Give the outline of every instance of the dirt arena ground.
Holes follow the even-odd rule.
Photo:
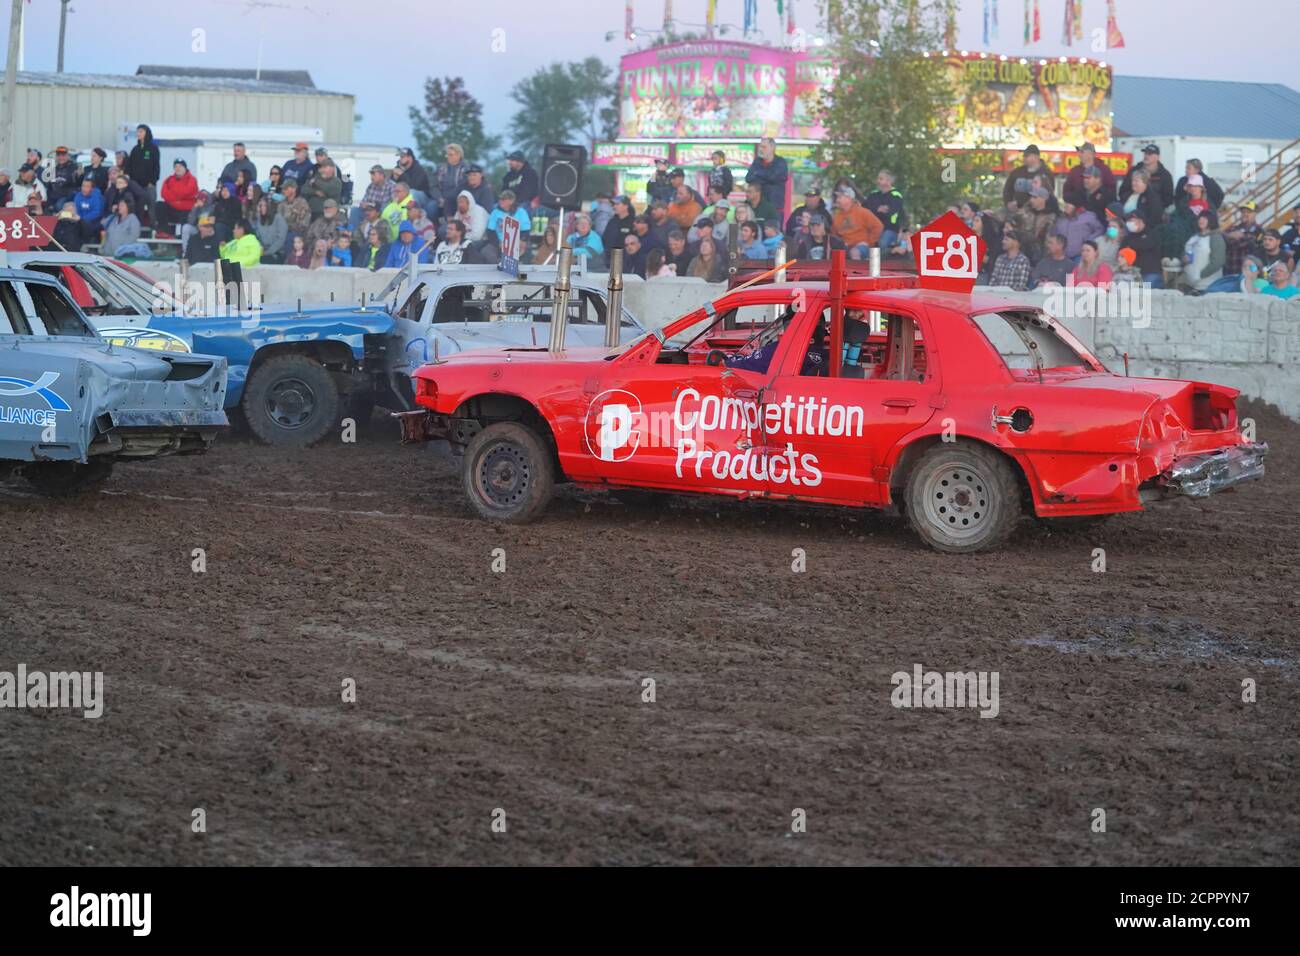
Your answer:
[[[99,495],[51,504],[12,484],[0,491],[0,670],[103,670],[108,702],[99,721],[57,711],[0,710],[0,863],[16,864],[687,864],[1296,864],[1300,857],[1300,428],[1264,408],[1246,408],[1273,449],[1267,481],[1203,504],[1183,502],[1080,536],[1048,532],[1029,521],[1002,552],[961,560],[925,551],[901,522],[871,515],[684,499],[651,513],[602,496],[563,491],[539,524],[499,528],[468,517],[455,469],[423,448],[399,448],[382,422],[364,440],[291,454],[226,439],[209,456],[122,467]],[[890,676],[919,662],[927,669],[999,671],[1001,711],[894,709]],[[806,549],[807,573],[791,573],[792,548]],[[807,811],[807,833],[791,834],[793,809]],[[1243,678],[1257,681],[1258,702],[1241,702]],[[192,809],[205,809],[207,833],[191,833]],[[1106,833],[1090,831],[1093,808],[1106,809]],[[191,571],[192,549],[206,550],[206,573]],[[1105,548],[1107,572],[1092,572],[1093,548]],[[357,703],[341,701],[344,679],[356,680]],[[656,702],[641,701],[644,677],[655,678]],[[491,832],[493,809],[505,810],[506,833]],[[506,572],[492,573],[493,549],[505,549]]]

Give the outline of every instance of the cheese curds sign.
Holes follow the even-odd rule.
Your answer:
[[[1102,153],[1111,151],[1113,130],[1112,107],[1113,71],[1109,64],[1083,59],[1037,59],[1002,57],[990,54],[950,54],[940,59],[959,98],[949,117],[951,132],[944,147],[965,149],[1023,147],[1033,143],[1044,149],[1071,149],[1086,141]]]

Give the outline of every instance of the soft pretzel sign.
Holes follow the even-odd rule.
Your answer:
[[[9,251],[27,251],[48,245],[56,221],[54,216],[31,217],[25,208],[5,208],[0,210],[0,248]]]
[[[911,239],[913,255],[917,266],[920,288],[969,294],[974,286],[987,251],[987,244],[954,213],[948,212],[916,232]]]

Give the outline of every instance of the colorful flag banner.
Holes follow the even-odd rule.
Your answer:
[[[625,39],[630,40],[634,39],[634,0],[626,0],[625,9]]]
[[[788,11],[787,24],[787,33],[793,35],[796,31],[794,4],[794,0],[787,0],[788,4],[787,13]]]
[[[671,30],[673,22],[673,9],[672,0],[664,0],[663,29],[667,31]]]
[[[744,0],[744,12],[743,31],[745,36],[748,36],[754,29],[757,11],[757,0]]]
[[[706,33],[708,37],[712,38],[714,34],[714,27],[716,16],[716,10],[717,0],[708,0],[706,11]]]
[[[994,41],[999,40],[999,0],[992,0],[992,27],[991,36]]]
[[[1041,40],[1041,17],[1040,0],[1033,0],[1033,21],[1032,42],[1036,43]]]
[[[1107,37],[1107,49],[1117,49],[1126,47],[1123,35],[1118,26],[1116,10],[1116,0],[1108,0]]]
[[[956,48],[957,44],[958,31],[957,14],[957,4],[956,0],[948,0],[946,7],[945,30],[944,29],[945,45],[949,48]]]

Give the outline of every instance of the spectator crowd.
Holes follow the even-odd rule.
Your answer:
[[[94,149],[83,167],[63,145],[48,159],[31,148],[15,179],[0,169],[0,204],[56,216],[53,240],[71,251],[93,243],[106,255],[149,257],[151,240],[178,240],[181,257],[192,264],[224,259],[246,265],[269,263],[312,268],[392,268],[411,262],[499,263],[507,218],[536,238],[524,261],[552,264],[565,243],[593,270],[605,267],[611,249],[623,249],[625,271],[645,277],[692,276],[719,282],[726,274],[734,228],[740,259],[771,260],[782,246],[788,259],[821,260],[840,248],[853,260],[866,260],[874,247],[885,256],[909,256],[908,212],[892,171],[880,169],[869,192],[843,177],[828,190],[811,185],[788,211],[790,168],[770,137],[759,141],[740,192],[725,151],[715,150],[707,177],[691,183],[685,170],[657,161],[640,210],[628,195],[599,194],[586,210],[562,217],[542,204],[538,173],[520,151],[508,154],[505,173],[496,186],[458,143],[446,144],[441,163],[427,169],[409,147],[399,150],[391,167],[373,165],[359,196],[325,149],[298,142],[286,162],[269,167],[264,179],[240,142],[214,184],[200,184],[183,159],[175,158],[166,177],[150,126],[141,124],[130,152]],[[1241,204],[1226,227],[1219,219],[1225,190],[1193,159],[1176,183],[1154,144],[1143,149],[1143,161],[1118,178],[1086,143],[1078,148],[1078,162],[1059,182],[1035,145],[1024,149],[1021,163],[1006,176],[998,208],[984,209],[973,199],[950,207],[989,247],[980,271],[981,284],[1024,290],[1050,285],[1099,286],[1135,281],[1189,292],[1245,291],[1288,297],[1299,294],[1294,266],[1300,254],[1300,205],[1285,232],[1261,226],[1252,203]]]
[[[1078,161],[1056,189],[1056,174],[1046,166],[1036,145],[1024,149],[1021,163],[1004,180],[1001,208],[988,210],[969,200],[951,208],[989,246],[979,283],[1022,291],[1052,285],[1108,287],[1121,282],[1144,282],[1155,288],[1172,288],[1195,295],[1217,292],[1246,292],[1289,298],[1300,295],[1294,266],[1300,254],[1300,205],[1291,211],[1292,221],[1286,232],[1264,228],[1256,219],[1256,205],[1248,200],[1228,214],[1223,206],[1225,192],[1196,159],[1189,160],[1177,183],[1162,161],[1159,146],[1145,146],[1142,160],[1119,178],[1098,158],[1094,147],[1087,143],[1078,148]],[[1232,217],[1230,225],[1220,221],[1221,212]]]

